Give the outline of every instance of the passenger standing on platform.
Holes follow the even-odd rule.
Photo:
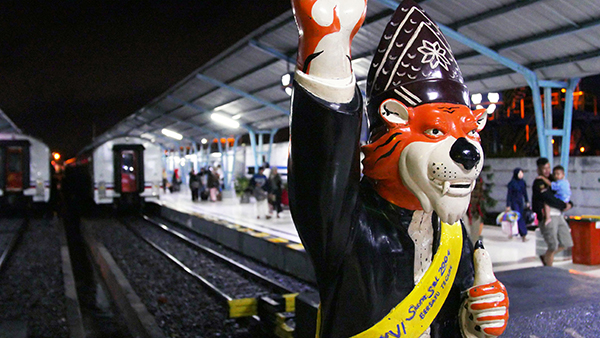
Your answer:
[[[216,202],[219,190],[219,179],[217,174],[215,173],[213,168],[210,168],[207,172],[207,188],[209,189],[210,197],[210,201],[212,202]]]
[[[529,202],[526,188],[526,184],[523,178],[524,174],[521,168],[515,168],[513,172],[513,176],[511,180],[508,184],[508,189],[506,203],[506,212],[515,211],[520,214],[518,221],[518,230],[523,242],[527,241],[526,236],[528,231],[523,211],[524,210],[524,206],[529,207]],[[512,239],[512,234],[508,236]]]
[[[544,207],[544,203],[550,206],[550,214],[551,220],[549,224],[540,223],[540,229],[548,248],[545,254],[540,256],[540,258],[545,266],[552,266],[555,254],[565,249],[573,246],[573,241],[570,234],[570,230],[563,216],[563,212],[568,210],[572,207],[572,203],[566,203],[555,197],[549,185],[541,178],[537,176],[532,185],[532,210],[537,213],[538,220],[545,220]],[[549,179],[551,170],[548,159],[544,158],[539,158],[536,163],[539,175],[544,178]]]
[[[166,193],[167,189],[168,181],[166,169],[163,169],[162,174],[163,192]]]
[[[278,174],[277,167],[272,167],[269,178],[269,185],[270,189],[269,198],[269,214],[273,214],[273,210],[275,210],[277,219],[281,217],[279,215],[282,211],[281,201],[282,193],[282,180],[280,175]]]
[[[463,221],[473,243],[480,239],[484,223],[483,221],[484,215],[484,209],[485,197],[483,180],[481,176],[477,178],[475,187],[471,194],[470,203]]]
[[[180,191],[180,189],[181,179],[179,175],[179,169],[175,168],[173,173],[171,185],[172,189],[171,192],[176,192]]]
[[[189,174],[189,185],[191,190],[192,200],[193,201],[197,201],[198,199],[200,184],[200,180],[199,176],[195,173],[194,169],[192,169]]]
[[[253,190],[253,194],[256,200],[256,204],[255,204],[257,219],[260,219],[260,215],[264,215],[266,219],[270,219],[272,217],[268,213],[267,199],[269,188],[269,183],[267,178],[264,174],[264,168],[260,167],[255,175],[251,179],[249,183],[249,187]]]

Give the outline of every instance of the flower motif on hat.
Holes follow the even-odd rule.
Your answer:
[[[425,64],[429,63],[431,68],[434,69],[438,67],[438,65],[442,66],[446,70],[448,70],[448,66],[450,62],[446,56],[446,50],[440,46],[439,40],[432,43],[426,40],[423,40],[423,45],[416,49],[424,55],[421,61],[424,65]]]

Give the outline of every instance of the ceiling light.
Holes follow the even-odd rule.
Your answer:
[[[220,114],[216,113],[212,113],[211,115],[211,119],[220,124],[229,128],[230,128],[234,129],[239,127],[240,123],[227,116]]]
[[[498,103],[500,98],[500,94],[499,93],[491,92],[493,93],[488,93],[487,98],[488,96],[488,101],[492,103]]]
[[[292,94],[292,89],[291,87],[287,87],[286,86],[285,91],[288,96],[291,96]]]
[[[479,93],[471,95],[471,99],[472,103],[478,105],[476,104],[480,104],[482,100],[482,94]]]
[[[174,131],[165,128],[161,130],[161,133],[168,137],[178,140],[182,140],[183,138],[184,137],[180,134]]]
[[[492,104],[488,106],[487,111],[486,109],[487,114],[492,114],[495,110],[497,106],[495,105],[497,104]]]
[[[235,115],[231,118],[234,120],[238,120],[244,115],[241,113],[236,115]]]
[[[483,109],[485,108],[481,105],[477,105],[476,108],[477,110],[482,109]]]
[[[208,142],[209,141],[205,138],[204,137],[201,141],[202,144],[207,144]]]

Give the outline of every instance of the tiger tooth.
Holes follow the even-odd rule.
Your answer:
[[[451,185],[449,181],[444,181],[443,183],[442,196],[443,196],[449,191],[450,187],[450,185]]]

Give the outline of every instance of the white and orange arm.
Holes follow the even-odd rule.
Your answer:
[[[461,325],[464,338],[484,338],[501,336],[506,328],[509,315],[508,309],[509,305],[509,299],[505,286],[497,280],[493,272],[491,259],[488,253],[478,241],[474,254],[475,276],[474,286],[468,290],[468,298],[461,309]]]
[[[355,81],[351,65],[351,41],[364,21],[366,13],[366,6],[367,0],[292,0],[292,6],[299,33],[299,40],[297,64],[295,79],[308,90],[317,96],[331,102],[348,102],[353,98]]]

